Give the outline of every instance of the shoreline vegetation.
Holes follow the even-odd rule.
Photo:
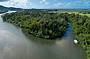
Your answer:
[[[9,14],[5,14],[3,18],[3,21],[5,21],[13,24],[21,28],[22,30],[27,32],[27,33],[32,35],[36,37],[48,39],[54,39],[60,37],[62,37],[65,31],[66,31],[67,25],[68,24],[66,20],[65,19],[65,18],[60,17],[60,15],[56,13],[49,13],[37,12],[33,13],[25,11],[21,12],[18,12]]]
[[[86,15],[82,15],[76,14],[78,15],[72,14],[72,18],[73,17],[70,21],[72,25],[73,31],[75,35],[75,38],[80,42],[78,44],[84,49],[86,53],[87,59],[90,59],[90,17],[89,17]]]
[[[78,45],[79,45],[84,49],[86,53],[87,59],[90,59],[90,17],[89,17],[86,15],[82,15],[78,13],[53,13],[43,12],[39,11],[41,12],[35,11],[37,12],[33,11],[35,12],[25,11],[21,11],[23,12],[17,12],[9,14],[5,14],[3,17],[2,15],[3,21],[14,24],[15,25],[21,28],[23,29],[21,30],[25,30],[25,32],[29,33],[27,34],[32,34],[34,36],[42,38],[50,39],[55,38],[53,39],[60,37],[62,37],[67,28],[68,22],[71,23],[72,27],[75,37],[75,39],[79,41]]]

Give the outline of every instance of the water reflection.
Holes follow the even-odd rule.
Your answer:
[[[32,40],[32,37],[28,39],[22,32],[22,31],[11,24],[6,23],[2,21],[1,17],[0,16],[0,59],[85,59],[85,57],[84,53],[81,48],[78,47],[73,44],[73,40],[72,36],[68,37],[70,36],[66,36],[61,39],[58,38],[57,40],[51,40],[53,41],[47,40],[40,40],[36,38],[34,38],[38,40]]]

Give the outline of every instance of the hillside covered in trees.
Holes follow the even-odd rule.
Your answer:
[[[1,5],[0,6],[0,13],[4,13],[10,11],[20,11],[24,9],[19,8],[9,7],[5,7]]]

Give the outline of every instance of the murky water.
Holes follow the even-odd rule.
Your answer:
[[[32,38],[32,36],[29,40],[22,32],[22,31],[11,24],[10,24],[3,22],[1,16],[0,19],[0,59],[85,59],[85,55],[82,49],[74,44],[73,41],[73,37],[71,27],[68,28],[67,31],[62,39],[54,40],[48,41],[50,40],[31,40]]]

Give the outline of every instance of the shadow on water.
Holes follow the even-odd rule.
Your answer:
[[[25,35],[29,40],[38,44],[47,45],[51,45],[55,44],[55,40],[52,40],[40,38],[35,37],[32,35],[28,35],[30,34],[25,33],[25,31],[22,31],[23,35],[24,33]]]
[[[46,45],[46,46],[50,51],[48,52],[53,53],[51,54],[52,55],[56,57],[57,56],[58,58],[56,58],[56,59],[86,59],[86,54],[85,53],[84,50],[82,50],[80,47],[74,44],[74,41],[73,40],[74,40],[74,35],[73,34],[72,28],[70,23],[68,23],[68,27],[65,33],[64,33],[64,36],[62,38],[57,38],[56,40],[46,40],[46,39],[37,38],[37,37],[29,36],[29,39],[32,40],[32,42],[36,43],[36,44],[39,44],[42,45],[43,47],[45,47],[44,45]],[[53,59],[55,59],[53,56]],[[54,55],[53,54],[54,54]],[[58,56],[59,56],[59,57]],[[48,59],[48,58],[47,59]]]
[[[27,32],[23,30],[22,33],[23,31],[23,35],[24,33],[26,37],[32,41],[36,43],[38,43],[41,44],[39,43],[46,45],[44,44],[48,45],[52,45],[55,44],[56,41],[59,40],[57,41],[62,41],[63,39],[67,39],[67,40],[72,39],[73,41],[73,36],[72,38],[73,35],[71,25],[72,24],[68,23],[68,27],[65,33],[64,32],[64,36],[62,38],[52,39],[47,39],[34,37],[33,35],[28,35],[30,34],[26,33]],[[69,38],[70,39],[68,39],[68,38]]]

